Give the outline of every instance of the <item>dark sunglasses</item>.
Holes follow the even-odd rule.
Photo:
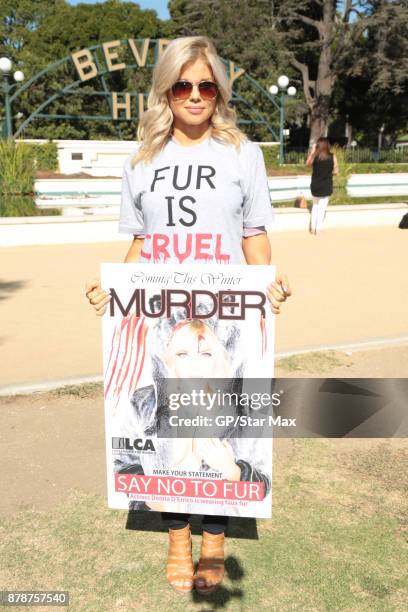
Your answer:
[[[171,88],[172,94],[175,99],[185,100],[189,98],[193,90],[193,82],[186,80],[177,80]],[[218,93],[218,88],[217,84],[208,80],[204,80],[198,83],[198,87],[200,95],[203,99],[208,100],[214,99]]]

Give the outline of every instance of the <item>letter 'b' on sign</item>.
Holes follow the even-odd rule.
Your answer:
[[[88,49],[84,49],[79,51],[78,51],[71,54],[72,59],[80,77],[81,81],[85,81],[94,78],[97,74],[97,68],[93,60],[92,52]]]

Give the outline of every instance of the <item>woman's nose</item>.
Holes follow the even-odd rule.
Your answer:
[[[194,84],[193,87],[190,97],[190,99],[191,101],[196,100],[200,100],[201,98],[198,86],[197,84]]]
[[[196,358],[192,358],[189,365],[189,376],[192,377],[200,377],[202,368],[202,365],[200,360],[198,356]]]
[[[192,364],[191,363],[190,372],[190,376],[194,378],[199,378],[201,374],[201,371],[200,364],[196,363]]]

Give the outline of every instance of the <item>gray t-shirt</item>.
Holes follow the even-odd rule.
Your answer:
[[[186,146],[173,139],[169,140],[159,155],[150,163],[139,162],[132,169],[130,161],[137,151],[137,147],[126,159],[123,173],[119,233],[143,234],[145,238],[139,261],[141,263],[217,263],[238,264],[245,263],[241,245],[244,229],[268,225],[274,218],[263,155],[259,145],[251,141],[242,143],[239,152],[231,145],[223,144],[210,137],[198,144]]]

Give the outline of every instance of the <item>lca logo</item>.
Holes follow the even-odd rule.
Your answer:
[[[155,448],[152,440],[148,438],[144,439],[141,438],[135,439],[132,442],[130,438],[122,437],[112,437],[112,449],[131,450],[135,450],[143,452],[155,452]]]

